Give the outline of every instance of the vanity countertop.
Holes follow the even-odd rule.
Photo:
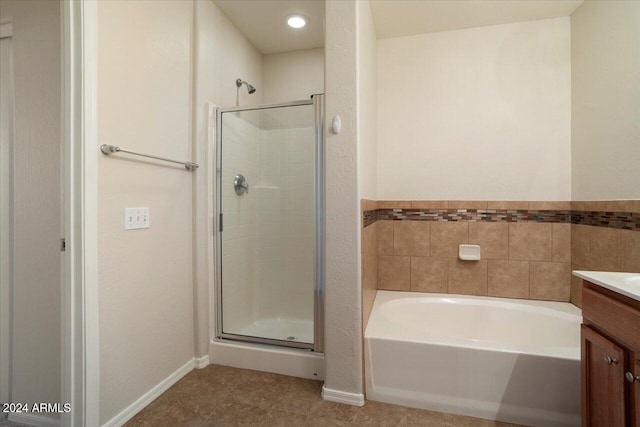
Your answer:
[[[633,299],[640,301],[640,273],[604,272],[606,271],[586,271],[576,270],[571,273],[576,276],[595,284]]]

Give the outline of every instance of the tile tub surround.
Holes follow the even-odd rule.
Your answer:
[[[378,286],[378,259],[377,246],[378,237],[377,233],[378,225],[375,219],[370,223],[366,223],[366,217],[372,212],[376,212],[378,205],[376,200],[361,199],[361,216],[365,221],[361,230],[361,270],[362,292],[362,330],[365,330],[371,310],[372,310]]]
[[[572,238],[571,245],[571,270],[625,272],[640,272],[640,231],[621,230],[588,225],[572,224],[571,229]],[[574,275],[571,282],[572,292],[572,302],[581,307],[581,298],[582,280]]]
[[[580,306],[580,279],[570,277],[573,269],[640,272],[640,200],[622,200],[618,201],[533,202],[503,201],[383,201],[363,203],[363,232],[372,225],[376,225],[378,260],[378,289],[429,292],[440,292],[561,301],[570,301]],[[482,249],[482,260],[476,263],[457,260],[457,246],[462,243],[480,244]]]

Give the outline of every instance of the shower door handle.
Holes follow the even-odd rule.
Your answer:
[[[234,189],[236,194],[239,196],[243,195],[245,193],[249,194],[249,185],[246,180],[244,176],[241,174],[237,174],[235,177],[233,185],[234,185]]]

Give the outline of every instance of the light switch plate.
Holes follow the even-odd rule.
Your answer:
[[[125,230],[144,229],[150,227],[150,209],[147,207],[134,207],[132,208],[125,208],[124,215],[124,226]]]

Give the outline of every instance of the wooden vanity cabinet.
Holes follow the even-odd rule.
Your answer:
[[[640,427],[640,352],[634,353],[633,368],[630,372],[635,377],[631,387],[632,407],[632,412],[633,416],[631,425],[634,427]],[[627,380],[628,381],[632,380],[630,376]]]
[[[625,393],[625,373],[624,368],[626,361],[626,351],[599,333],[584,324],[581,331],[582,343],[582,372],[583,426],[625,426],[625,415],[627,411]]]
[[[581,328],[582,412],[582,425],[593,427],[623,427],[627,426],[640,427],[640,301],[621,295],[584,280],[583,285],[583,324]]]

